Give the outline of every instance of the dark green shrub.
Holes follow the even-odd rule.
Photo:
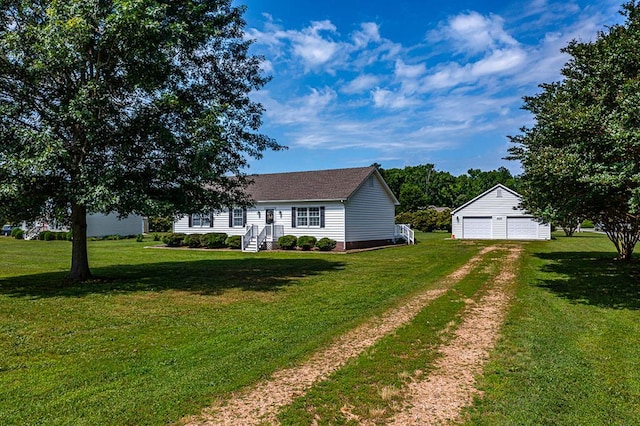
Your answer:
[[[317,241],[316,237],[310,236],[300,236],[297,240],[297,246],[301,248],[302,250],[307,251],[312,249],[315,245]]]
[[[42,234],[42,238],[41,239],[45,241],[50,241],[55,239],[55,235],[50,231],[45,231],[40,234]]]
[[[144,238],[143,234],[137,234],[136,237],[136,241],[139,242],[143,242]]]
[[[183,240],[183,244],[191,248],[198,248],[202,246],[201,241],[201,236],[198,234],[190,234],[185,236]]]
[[[324,251],[329,251],[333,250],[337,246],[337,242],[335,240],[325,237],[317,241],[316,245],[315,245],[319,250]]]
[[[24,238],[24,232],[22,229],[18,228],[14,228],[12,231],[12,236],[16,239],[20,239],[20,240]]]
[[[154,234],[153,237],[153,241],[160,241],[161,239],[159,234]]]
[[[297,243],[297,239],[295,236],[291,235],[285,235],[281,237],[279,237],[277,243],[278,243],[278,247],[284,250],[292,250],[296,247]]]
[[[225,243],[229,248],[234,249],[240,249],[242,244],[242,237],[239,235],[233,235],[226,238]]]
[[[227,246],[225,242],[228,237],[227,233],[208,233],[201,236],[201,241],[203,246],[210,249],[223,248]]]
[[[169,247],[180,247],[182,244],[185,237],[185,233],[171,233],[164,236],[163,235],[162,241]]]
[[[581,227],[584,228],[594,228],[594,225],[593,221],[589,220],[584,220],[583,222],[582,220]]]
[[[63,231],[60,231],[55,233],[56,240],[64,241],[66,240],[67,232]]]
[[[72,241],[73,237],[72,231],[68,231],[67,233],[66,231],[66,240],[68,241]]]
[[[169,232],[172,230],[173,222],[173,217],[169,216],[167,217],[149,217],[148,220],[149,232]]]
[[[20,231],[22,231],[23,232],[21,228],[17,227],[13,227],[15,228],[12,228],[11,233],[10,235],[15,238],[17,233]]]

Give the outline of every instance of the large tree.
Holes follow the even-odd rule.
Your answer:
[[[563,51],[571,57],[561,71],[564,78],[559,82],[541,85],[542,93],[525,99],[524,109],[531,111],[536,119],[534,127],[522,129],[522,133],[511,138],[516,144],[510,151],[511,158],[521,161],[523,169],[522,183],[525,208],[550,219],[563,218],[571,222],[585,216],[603,224],[608,236],[614,244],[621,259],[631,260],[633,250],[640,237],[640,7],[635,0],[624,4],[620,13],[626,18],[624,24],[615,25],[600,33],[594,42],[587,43],[572,41]]]
[[[73,234],[71,279],[85,280],[91,277],[86,248],[86,214],[91,212],[169,215],[214,209],[248,202],[242,189],[247,180],[245,170],[249,157],[259,158],[264,150],[281,148],[274,140],[258,133],[263,107],[249,98],[250,93],[261,88],[268,80],[260,71],[261,58],[248,54],[250,42],[244,39],[243,7],[233,7],[230,0],[44,0],[28,1],[12,0],[0,2],[0,209],[2,214],[28,220],[52,214],[69,218]]]

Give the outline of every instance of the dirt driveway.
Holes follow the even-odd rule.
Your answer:
[[[442,424],[457,421],[461,408],[471,404],[475,393],[475,377],[481,373],[490,351],[496,343],[511,297],[508,290],[516,275],[517,261],[522,251],[519,246],[492,245],[483,249],[462,267],[442,280],[436,288],[425,292],[371,320],[338,338],[326,349],[317,353],[301,365],[275,372],[271,377],[250,388],[236,394],[228,400],[204,409],[200,415],[187,418],[185,423],[189,425],[240,425],[277,424],[276,415],[282,407],[292,403],[294,399],[305,394],[314,384],[326,379],[350,359],[356,357],[383,337],[411,320],[431,302],[469,274],[488,254],[497,250],[504,252],[501,256],[497,275],[491,277],[487,285],[488,289],[478,301],[469,300],[460,324],[451,340],[439,348],[441,355],[432,373],[424,377],[415,378],[403,391],[404,406],[391,420],[391,424],[401,425],[412,424]]]

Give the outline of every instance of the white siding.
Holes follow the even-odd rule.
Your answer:
[[[87,236],[92,237],[112,235],[122,235],[120,236],[136,235],[144,232],[144,225],[143,218],[140,216],[132,214],[124,218],[118,219],[117,215],[112,213],[107,215],[101,214],[91,214],[87,215]]]
[[[379,240],[392,240],[394,236],[395,210],[395,205],[376,174],[374,173],[368,178],[351,198],[346,203],[346,241],[349,242]]]
[[[266,209],[275,209],[274,224],[284,226],[284,235],[293,235],[297,236],[308,235],[318,238],[326,237],[331,238],[339,242],[344,242],[344,208],[342,203],[336,202],[310,202],[276,203],[263,202],[247,209],[247,226],[256,224],[261,231],[266,225]],[[185,216],[174,222],[173,231],[188,234],[202,234],[214,232],[225,233],[229,235],[243,235],[246,231],[246,227],[229,227],[229,211],[225,211],[214,214],[213,227],[189,227],[189,217]],[[325,213],[325,227],[292,227],[292,207],[324,207]]]
[[[519,196],[504,188],[496,187],[460,208],[453,211],[452,216],[452,235],[456,238],[470,238],[464,234],[463,224],[466,219],[472,217],[491,217],[491,239],[550,239],[550,228],[548,224],[540,224],[533,219],[522,209],[518,207],[521,200]],[[531,221],[535,222],[526,233],[514,233],[512,228],[512,235],[509,235],[508,228],[508,221],[513,218],[527,218]],[[537,231],[532,228],[537,227]]]

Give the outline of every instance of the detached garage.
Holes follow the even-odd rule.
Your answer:
[[[459,239],[501,239],[524,240],[550,240],[550,228],[549,224],[540,223],[533,217],[518,207],[522,198],[519,194],[503,185],[499,184],[452,211],[452,237]]]

